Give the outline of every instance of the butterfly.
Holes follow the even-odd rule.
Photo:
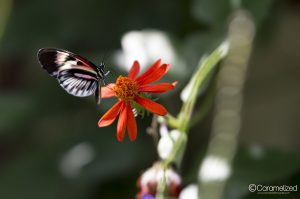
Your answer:
[[[90,61],[77,54],[70,52],[66,50],[53,48],[43,48],[38,51],[38,59],[43,69],[47,71],[49,75],[57,79],[61,87],[68,93],[75,96],[80,97],[84,97],[89,96],[95,94],[96,101],[99,105],[101,101],[101,85],[104,84],[105,86],[105,78],[110,71],[104,72],[105,64],[95,65]]]

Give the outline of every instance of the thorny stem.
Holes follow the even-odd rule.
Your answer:
[[[197,68],[186,89],[189,89],[186,93],[188,96],[186,100],[184,101],[180,112],[176,118],[168,116],[165,120],[169,126],[175,126],[180,131],[180,135],[174,144],[174,146],[168,158],[163,161],[164,168],[168,168],[172,162],[179,166],[180,166],[181,161],[187,140],[187,135],[189,128],[189,122],[191,119],[193,111],[197,98],[198,94],[201,90],[204,85],[203,83],[212,70],[214,69],[219,61],[226,56],[228,48],[228,43],[226,42],[221,45],[209,55],[200,60]],[[166,184],[164,180],[160,181],[158,186],[159,188],[157,192],[156,199],[164,199],[164,193]],[[178,125],[175,125],[175,120]]]

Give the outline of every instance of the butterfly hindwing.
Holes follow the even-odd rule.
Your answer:
[[[81,69],[66,69],[68,70],[64,70],[60,71],[57,77],[59,83],[69,94],[80,97],[84,97],[89,96],[95,93],[97,89],[98,85],[98,83],[97,76],[95,76],[91,73],[90,75],[88,72],[80,70]]]

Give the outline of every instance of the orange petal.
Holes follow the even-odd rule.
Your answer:
[[[161,105],[148,99],[137,96],[136,98],[135,96],[135,101],[139,104],[141,105],[149,111],[159,115],[163,115],[162,116],[167,114],[167,110]]]
[[[118,141],[122,142],[125,136],[125,132],[127,123],[127,107],[123,102],[123,105],[121,109],[119,118],[117,126],[117,137]]]
[[[176,84],[172,83],[173,84],[167,83],[158,83],[160,84],[150,85],[144,85],[139,87],[139,92],[143,92],[158,93],[166,92],[167,91],[173,89]]]
[[[161,59],[160,59],[156,61],[153,65],[149,67],[147,71],[146,71],[137,78],[136,81],[140,81],[144,78],[148,76],[153,72],[158,69],[161,65]]]
[[[133,141],[136,139],[137,135],[137,126],[135,118],[133,114],[131,106],[129,105],[127,108],[127,124],[128,124],[127,128],[130,140]]]
[[[169,70],[170,66],[169,64],[164,64],[150,74],[142,79],[138,81],[137,79],[137,81],[140,85],[144,85],[149,84],[160,79],[165,73]]]
[[[124,102],[120,101],[118,102],[110,109],[105,113],[99,121],[98,124],[99,127],[104,127],[110,125],[112,123],[113,123],[120,111],[123,103]]]
[[[128,77],[133,80],[134,80],[139,72],[140,68],[140,65],[138,61],[134,61],[133,65],[129,72]]]
[[[112,84],[109,84],[106,86],[101,87],[101,97],[104,98],[109,98],[114,96],[114,93],[112,88],[113,88],[115,84],[111,83]]]

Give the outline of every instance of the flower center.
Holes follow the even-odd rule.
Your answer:
[[[122,100],[127,101],[133,100],[138,94],[138,84],[134,81],[131,79],[127,77],[121,76],[120,75],[117,79],[115,86],[114,85],[113,90],[115,94],[115,96]]]

